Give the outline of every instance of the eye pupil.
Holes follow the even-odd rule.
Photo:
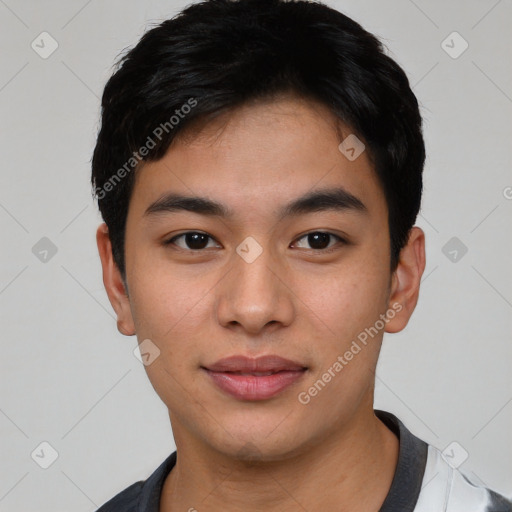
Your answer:
[[[185,238],[187,246],[192,249],[201,249],[207,246],[208,242],[208,235],[201,233],[186,233]]]
[[[330,235],[327,233],[315,232],[317,233],[312,233],[308,235],[308,242],[313,249],[322,249],[328,246],[329,244]]]

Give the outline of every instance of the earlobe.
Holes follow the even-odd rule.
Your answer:
[[[120,333],[125,335],[130,336],[135,334],[135,328],[131,311],[130,303],[121,274],[114,260],[112,252],[112,248],[107,225],[103,222],[97,229],[96,237],[103,273],[103,282],[110,302],[117,315],[117,327]]]
[[[409,233],[409,238],[407,243],[401,251],[398,265],[392,277],[391,289],[388,306],[398,311],[394,317],[387,322],[385,332],[391,333],[400,331],[405,328],[416,306],[418,299],[421,280],[425,266],[425,238],[423,230],[415,225]],[[400,304],[401,308],[396,305]]]

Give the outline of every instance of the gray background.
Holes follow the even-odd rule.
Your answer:
[[[175,448],[166,409],[154,391],[139,360],[132,354],[137,342],[118,333],[114,314],[103,287],[94,231],[101,220],[92,201],[89,187],[90,159],[98,126],[99,98],[119,51],[135,43],[149,25],[174,14],[188,2],[116,0],[31,1],[0,0],[0,118],[1,122],[0,223],[3,243],[0,276],[1,345],[0,446],[0,511],[91,511],[134,481],[146,478]],[[395,412],[414,433],[442,450],[455,441],[455,457],[469,456],[459,468],[473,480],[512,497],[512,347],[511,340],[512,314],[512,214],[511,133],[512,89],[510,63],[512,5],[509,0],[453,1],[328,1],[380,37],[409,76],[422,107],[428,155],[422,213],[418,220],[427,237],[427,262],[418,307],[408,327],[401,334],[387,335],[378,369],[376,407]],[[31,46],[32,41],[48,50],[52,41],[40,42],[45,30],[59,43],[56,51],[44,60]],[[47,470],[38,465],[52,452],[39,443],[47,441],[59,455]],[[462,55],[452,58],[463,48],[461,39],[446,37],[456,30],[470,46]],[[58,252],[41,253],[48,245],[49,238]]]

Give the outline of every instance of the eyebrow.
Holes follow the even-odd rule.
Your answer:
[[[277,212],[277,217],[280,221],[285,218],[321,211],[352,211],[367,214],[368,210],[362,201],[342,187],[317,189],[297,198],[280,208]],[[144,216],[151,216],[159,214],[180,211],[188,211],[202,215],[230,219],[234,218],[235,212],[224,204],[205,197],[186,196],[173,192],[165,194],[151,204],[144,212]]]

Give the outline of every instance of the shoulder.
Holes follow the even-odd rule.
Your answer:
[[[470,481],[468,477],[456,468],[449,464],[440,451],[432,445],[428,445],[428,456],[420,494],[414,512],[430,512],[434,510],[441,512],[466,512],[470,510],[474,512],[512,512],[512,501],[490,489],[478,485]]]
[[[162,489],[165,479],[176,463],[177,457],[177,452],[173,451],[147,479],[136,482],[125,489],[100,507],[96,512],[152,512],[158,509]]]
[[[131,485],[102,505],[96,512],[135,512],[138,501],[143,487],[144,481],[140,481]]]
[[[400,442],[399,457],[395,475],[389,492],[379,512],[442,512],[512,512],[512,500],[492,490],[474,483],[458,469],[457,458],[453,450],[445,453],[416,436],[393,414],[386,411],[375,410],[376,415],[398,436]]]

